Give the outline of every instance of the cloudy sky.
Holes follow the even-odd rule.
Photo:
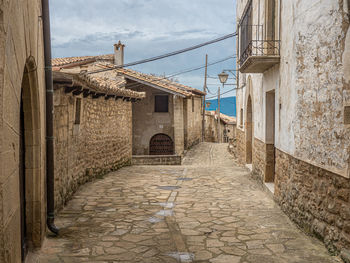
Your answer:
[[[159,55],[191,46],[234,32],[235,28],[235,0],[73,0],[51,0],[51,12],[53,57],[61,57],[106,54],[113,53],[113,44],[120,40],[126,45],[125,54],[125,63],[131,62]],[[234,55],[234,44],[235,40],[231,38],[216,44],[210,45],[194,51],[157,61],[131,67],[142,72],[160,75],[168,75],[188,69],[204,65],[206,53],[209,58],[209,63],[217,61]],[[183,84],[202,89],[204,80],[204,70],[200,70],[180,75],[176,77]],[[235,60],[231,59],[208,68],[208,76],[215,77],[224,69],[233,69]],[[215,95],[219,82],[216,78],[208,78],[208,89]],[[225,91],[232,90],[234,86],[225,86]],[[234,95],[232,91],[223,96]],[[228,83],[233,83],[233,79],[229,79]]]

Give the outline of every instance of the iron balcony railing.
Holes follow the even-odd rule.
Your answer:
[[[245,49],[242,53],[240,57],[240,65],[242,66],[247,59],[252,56],[280,56],[280,41],[278,40],[251,40],[248,44]]]

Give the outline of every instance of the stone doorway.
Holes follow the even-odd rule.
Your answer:
[[[150,141],[150,148],[149,146],[150,155],[173,155],[174,153],[174,145],[173,141],[168,135],[164,134],[157,134],[153,136]]]
[[[246,164],[252,164],[252,159],[253,131],[253,118],[252,101],[251,97],[249,94],[247,102],[246,117],[245,130],[246,134]]]
[[[40,246],[44,233],[42,225],[45,223],[43,198],[44,194],[41,189],[43,185],[41,161],[42,155],[40,112],[40,103],[38,86],[37,69],[34,58],[27,59],[22,78],[20,109],[20,122],[19,151],[20,155],[19,162],[19,185],[20,207],[20,213],[21,245],[22,261],[24,261],[28,249]]]
[[[266,93],[266,122],[265,132],[266,136],[265,140],[266,146],[265,144],[266,149],[265,170],[264,182],[269,183],[273,183],[275,176],[275,90]]]
[[[19,182],[20,204],[20,215],[21,227],[20,225],[21,233],[21,258],[22,262],[24,261],[27,253],[28,247],[27,241],[26,218],[26,212],[25,179],[25,139],[24,122],[23,101],[21,98],[20,113],[20,128],[19,151],[19,156],[20,160],[19,165]]]

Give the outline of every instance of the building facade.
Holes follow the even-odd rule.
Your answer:
[[[25,256],[27,249],[41,246],[46,230],[46,203],[45,164],[46,160],[45,149],[45,86],[43,34],[43,26],[41,1],[34,0],[29,4],[24,4],[19,1],[0,1],[0,154],[0,262],[20,262]]]
[[[133,155],[177,155],[182,156],[185,150],[200,142],[202,135],[202,97],[204,93],[195,89],[164,78],[148,74],[144,74],[130,69],[118,69],[119,73],[124,76],[127,81],[127,88],[139,92],[145,92],[147,98],[133,105]]]
[[[223,143],[227,143],[233,140],[236,136],[236,121],[234,117],[231,117],[227,115],[220,113],[220,129],[219,131],[218,124],[218,116],[215,111],[206,111],[205,114],[205,141],[208,142],[219,142],[219,138],[218,133],[220,133],[220,142]]]
[[[314,234],[324,241],[329,250],[338,252],[343,248],[350,246],[350,157],[350,65],[349,2],[341,0],[303,1],[255,0],[237,1],[238,34],[237,43],[238,50],[239,86],[237,93],[237,154],[241,163],[252,164],[252,173],[263,182],[272,184],[275,198],[287,215],[304,229]]]

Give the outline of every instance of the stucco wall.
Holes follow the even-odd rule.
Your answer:
[[[42,26],[41,13],[41,1],[34,0],[29,3],[17,1],[0,1],[0,165],[1,169],[0,174],[0,262],[21,262],[20,216],[19,167],[20,154],[19,150],[20,118],[20,107],[22,88],[22,80],[24,75],[28,78],[23,82],[27,93],[23,99],[24,104],[26,149],[25,154],[26,165],[25,170],[26,183],[27,235],[29,246],[40,246],[45,233],[45,117],[44,112],[45,106],[44,101],[45,97]],[[27,73],[23,74],[26,67]]]
[[[64,89],[55,89],[54,97],[55,103],[54,125],[55,137],[55,199],[56,209],[59,209],[68,200],[81,184],[92,179],[103,175],[124,165],[129,165],[131,161],[132,137],[132,107],[131,102],[111,99],[106,101],[104,98],[92,99],[91,97],[85,98],[81,98],[81,119],[80,124],[75,124],[76,104],[77,97],[70,94],[64,93]]]
[[[154,135],[159,133],[163,133],[169,136],[174,142],[173,114],[173,95],[166,93],[148,86],[142,86],[133,89],[136,91],[146,92],[146,98],[138,102],[133,104],[132,112],[133,116],[132,118],[133,126],[133,155],[149,155],[149,144],[151,139]],[[169,111],[167,112],[155,112],[155,95],[168,95]]]
[[[339,0],[299,1],[288,0],[284,1],[276,1],[281,18],[277,20],[276,38],[281,40],[280,63],[261,74],[246,74],[247,84],[243,87],[243,78],[240,79],[240,88],[237,92],[237,113],[243,108],[245,118],[247,97],[251,93],[253,104],[254,137],[267,145],[274,141],[276,149],[275,195],[285,212],[301,226],[324,240],[329,249],[337,251],[349,244],[349,230],[344,227],[348,219],[347,211],[349,207],[347,199],[349,182],[350,126],[344,123],[344,106],[350,105],[350,42],[348,34],[349,28],[349,10],[348,1]],[[268,136],[268,118],[266,95],[270,90],[275,90],[275,134],[273,140]],[[263,12],[265,1],[253,1],[253,25],[258,23],[258,8],[256,4],[260,2],[260,11]],[[262,159],[253,158],[253,170],[262,171]],[[246,1],[237,1],[238,17],[241,17]],[[339,189],[341,193],[346,193],[346,197],[335,197],[335,189]],[[261,151],[260,145],[255,144],[255,155]],[[240,140],[238,147],[243,148],[245,141]],[[260,25],[266,23],[260,13]],[[334,220],[335,215],[341,216],[341,220]],[[236,123],[240,124],[240,113]],[[318,202],[321,195],[324,202]],[[244,132],[245,126],[239,128]]]
[[[247,78],[251,77],[253,103],[254,137],[266,142],[266,113],[266,92],[275,88],[275,144],[277,148],[302,160],[329,170],[346,177],[350,176],[349,171],[350,128],[344,125],[344,106],[349,104],[349,86],[347,82],[346,69],[343,65],[349,58],[349,53],[344,53],[348,26],[348,22],[342,0],[323,0],[316,3],[307,0],[295,1],[281,1],[281,22],[280,26],[281,54],[280,64],[261,74],[246,74]],[[246,110],[246,99],[249,84],[247,80],[246,88],[237,91],[237,113],[242,108]],[[253,1],[253,24],[257,24],[258,1]],[[237,12],[240,17],[247,1],[238,2]],[[260,1],[260,11],[264,11],[264,1]],[[260,24],[264,25],[264,19],[260,19]],[[236,123],[240,123],[240,114]]]

